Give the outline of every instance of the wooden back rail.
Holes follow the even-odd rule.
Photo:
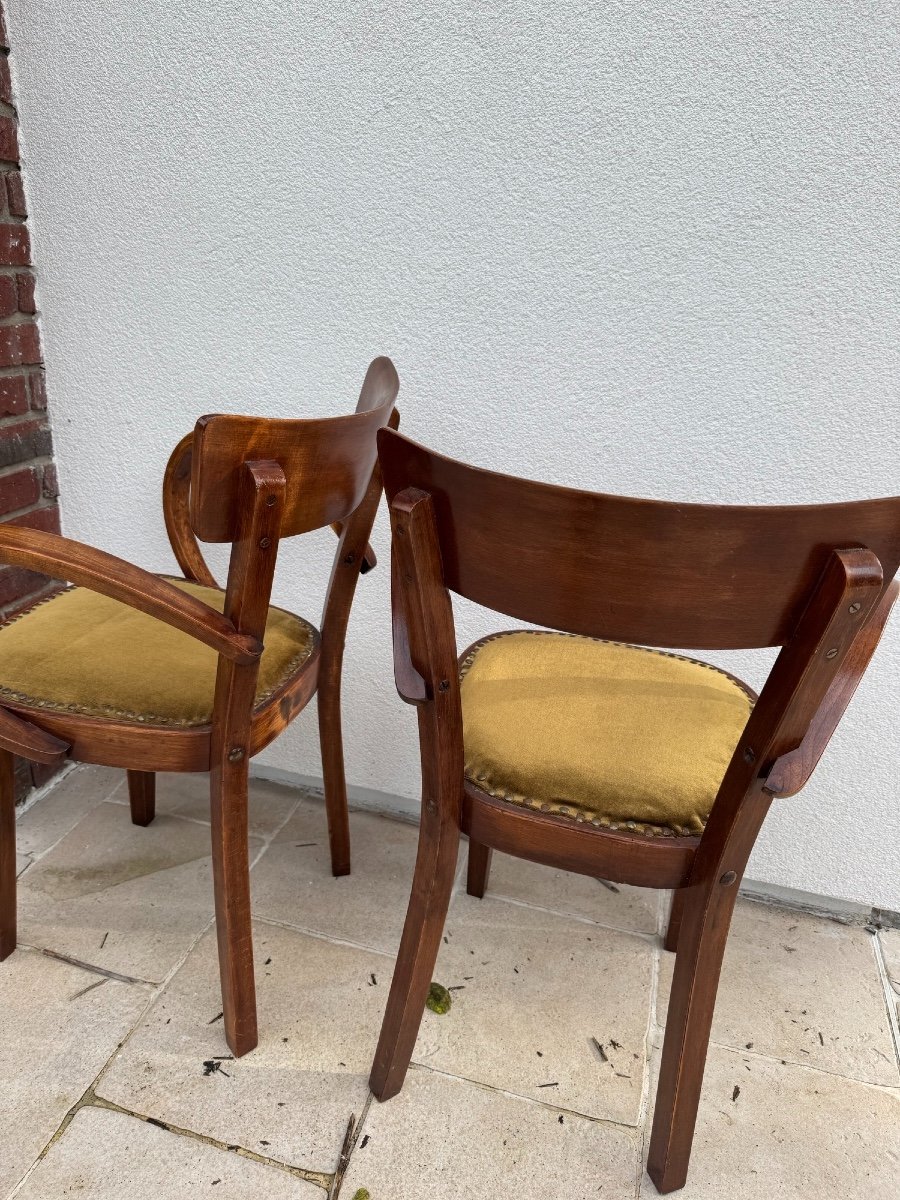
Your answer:
[[[791,795],[807,782],[867,666],[899,590],[893,579],[900,563],[900,498],[816,506],[746,507],[677,504],[582,492],[488,472],[440,456],[386,429],[379,436],[379,454],[391,513],[395,675],[399,694],[418,709],[423,771],[421,840],[413,892],[371,1081],[375,1095],[384,1100],[400,1088],[410,1059],[452,888],[460,831],[470,834],[469,892],[484,894],[492,848],[579,872],[636,885],[679,888],[669,937],[678,952],[647,1168],[661,1193],[675,1190],[686,1178],[721,961],[735,899],[752,846],[774,795]],[[458,666],[450,592],[512,617],[571,633],[660,647],[703,649],[782,647],[732,758],[702,837],[653,838],[587,826],[491,798],[465,779]]]

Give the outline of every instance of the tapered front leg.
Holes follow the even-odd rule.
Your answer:
[[[685,898],[685,893],[683,889],[677,889],[673,892],[672,903],[664,943],[665,951],[676,952],[678,945],[678,939],[682,922]]]
[[[351,854],[349,820],[344,767],[342,735],[340,682],[341,674],[341,655],[327,671],[320,670],[318,689],[318,715],[326,810],[328,826],[332,874],[337,877],[349,874],[351,869]]]
[[[733,871],[720,880],[682,892],[683,923],[678,938],[678,942],[648,1160],[648,1173],[661,1194],[682,1188],[686,1182],[721,966],[739,881]]]
[[[138,826],[146,827],[155,819],[155,786],[156,778],[154,773],[134,770],[127,770],[130,809],[132,823]]]
[[[483,898],[488,885],[493,851],[491,848],[475,841],[470,838],[468,848],[467,879],[467,894],[477,898]]]
[[[458,858],[459,830],[445,825],[436,829],[433,823],[423,820],[420,836],[413,886],[381,1033],[370,1078],[370,1088],[378,1100],[385,1101],[400,1091],[410,1062],[429,991],[451,896]]]
[[[17,930],[16,897],[16,864],[14,774],[14,758],[11,752],[0,749],[0,962],[11,955],[16,945]]]
[[[226,1041],[236,1058],[255,1048],[258,1041],[251,920],[248,829],[248,775],[246,759],[233,762],[226,757],[225,763],[213,768],[210,775],[211,794],[212,848],[217,936]]]

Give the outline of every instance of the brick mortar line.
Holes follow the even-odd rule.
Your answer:
[[[0,482],[4,478],[19,471],[34,468],[43,468],[50,465],[54,465],[54,461],[51,456],[45,455],[41,455],[21,461],[17,463],[11,463],[6,466],[0,468]]]
[[[29,515],[34,512],[55,507],[59,508],[57,498],[42,497],[42,498],[20,509],[6,513],[0,514],[0,524],[6,523],[14,519],[17,519],[24,515]],[[23,460],[23,462],[15,465],[23,469],[27,469],[32,460]]]

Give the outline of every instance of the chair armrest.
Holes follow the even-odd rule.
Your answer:
[[[768,774],[764,788],[766,792],[779,797],[789,797],[800,791],[809,780],[850,702],[879,642],[892,608],[900,592],[900,583],[895,579],[885,590],[848,650],[838,673],[832,682],[800,746],[777,759]]]
[[[189,520],[189,502],[194,434],[193,430],[178,442],[170,457],[164,474],[162,502],[165,524],[171,547],[179,566],[186,577],[206,586],[217,587],[217,583],[204,558]]]
[[[206,644],[225,657],[238,663],[247,664],[259,659],[263,645],[255,638],[239,633],[224,615],[169,582],[111,554],[58,535],[4,524],[0,529],[0,563],[15,565],[79,585],[108,596],[184,632]]]
[[[51,765],[55,765],[62,762],[69,748],[69,743],[63,741],[4,708],[0,708],[0,747],[29,760]]]

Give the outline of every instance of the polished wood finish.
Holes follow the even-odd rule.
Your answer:
[[[177,727],[105,719],[8,701],[0,709],[0,944],[10,953],[15,940],[15,861],[10,784],[8,805],[3,790],[3,755],[20,754],[44,762],[59,761],[66,752],[72,759],[126,768],[132,821],[147,826],[155,812],[155,773],[165,771],[209,771],[216,918],[226,1039],[236,1057],[256,1046],[257,1030],[250,913],[247,802],[249,761],[300,713],[323,682],[325,694],[320,706],[327,801],[335,874],[349,870],[349,846],[340,723],[340,677],[346,628],[358,575],[376,564],[368,539],[381,492],[375,440],[377,429],[396,420],[397,375],[389,360],[381,358],[370,364],[354,416],[280,422],[246,417],[201,418],[193,434],[181,440],[170,457],[163,483],[163,514],[174,553],[186,578],[210,587],[216,584],[199,548],[198,537],[232,542],[223,613],[127,561],[55,535],[7,526],[0,527],[0,560],[96,590],[185,632],[217,650],[219,657],[212,718],[207,725]],[[273,695],[256,705],[255,690],[280,537],[331,524],[338,525],[339,542],[323,617],[323,628],[309,656]]]
[[[684,912],[685,890],[674,890],[672,897],[672,902],[664,942],[664,949],[670,952],[676,952]]]
[[[169,542],[181,570],[185,578],[210,587],[219,586],[205,560],[190,522],[190,491],[194,441],[194,431],[183,437],[172,452],[164,474],[162,496],[164,518]]]
[[[216,684],[210,768],[213,862],[216,921],[226,1039],[236,1057],[257,1045],[257,1032],[250,899],[248,820],[249,735],[259,664],[242,665],[220,658]],[[262,638],[266,625],[285,499],[285,474],[275,462],[244,462],[238,508],[242,516],[232,548],[224,610],[237,629],[250,636]]]
[[[239,517],[238,490],[233,468],[235,448],[240,446],[246,459],[277,461],[285,473],[286,489],[282,536],[292,536],[346,519],[362,501],[376,461],[375,435],[388,419],[398,388],[397,375],[389,359],[379,357],[370,365],[355,414],[323,420],[259,420],[249,417],[218,415],[200,418],[196,426],[190,498],[191,525],[198,538],[210,542],[232,541]]]
[[[386,429],[379,436],[379,453],[393,527],[392,578],[395,675],[399,694],[418,709],[423,771],[423,812],[416,872],[404,933],[371,1079],[376,1096],[383,1100],[399,1091],[409,1062],[449,900],[447,876],[461,832],[470,836],[469,892],[484,894],[492,849],[616,882],[677,889],[665,942],[676,958],[648,1163],[649,1172],[660,1193],[675,1190],[685,1183],[722,958],[735,900],[749,855],[775,794],[791,794],[809,778],[870,659],[898,590],[892,581],[900,561],[900,498],[820,507],[737,508],[672,504],[585,493],[490,473],[448,460]],[[595,827],[491,798],[463,777],[462,722],[450,592],[522,620],[568,632],[675,649],[782,646],[731,760],[702,837],[651,837]]]
[[[28,722],[21,719],[8,710],[0,708],[0,748],[7,749],[30,760],[49,765],[60,765],[70,748],[70,744]]]
[[[809,579],[818,576],[832,547],[868,546],[881,561],[886,578],[892,578],[900,563],[900,530],[896,527],[897,499],[815,506],[755,507],[668,503],[578,491],[484,471],[432,453],[408,439],[397,439],[390,452],[395,478],[405,478],[434,496],[447,588],[491,609],[531,623],[591,636],[599,628],[607,638],[669,648],[732,649],[783,645],[789,638],[806,602]],[[511,581],[526,579],[528,585],[514,588]],[[614,579],[615,588],[600,585]]]
[[[399,1092],[407,1071],[432,978],[455,877],[462,821],[463,745],[455,639],[450,598],[441,578],[441,557],[432,504],[429,496],[412,491],[396,497],[391,507],[393,546],[399,568],[393,578],[401,588],[400,619],[406,618],[411,662],[424,683],[429,699],[418,706],[419,733],[422,750],[422,799],[419,842],[411,895],[383,1023],[370,1078],[371,1091],[382,1101]]]
[[[492,848],[470,838],[468,846],[467,869],[467,894],[477,898],[483,898],[488,887],[493,852]]]
[[[155,818],[155,786],[156,778],[154,773],[128,769],[127,776],[130,808],[132,823],[141,827],[149,826]]]

